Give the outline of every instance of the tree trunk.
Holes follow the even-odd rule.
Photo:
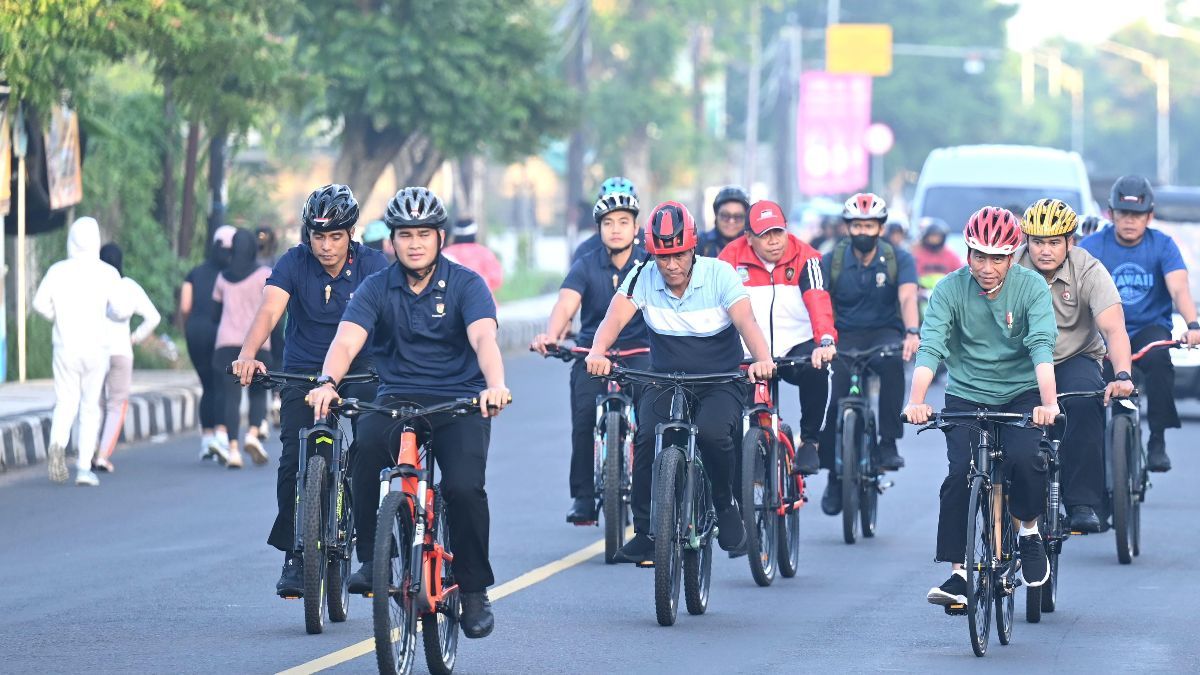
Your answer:
[[[444,161],[444,154],[436,148],[428,137],[420,133],[413,133],[405,141],[402,147],[393,160],[392,165],[398,185],[403,186],[420,186],[427,185]]]
[[[373,128],[369,116],[361,114],[346,114],[339,153],[335,162],[334,173],[338,180],[344,181],[363,201],[370,195],[383,171],[398,155],[411,135],[395,127],[387,127],[378,131]],[[398,174],[397,181],[402,180]]]
[[[195,235],[196,205],[195,185],[198,161],[200,133],[200,126],[198,122],[193,121],[189,123],[185,151],[181,214],[177,249],[179,257],[186,260],[191,256],[193,242]]]
[[[164,136],[161,156],[162,166],[162,183],[159,190],[156,203],[156,218],[164,229],[169,241],[174,242],[176,250],[179,251],[178,231],[176,226],[177,198],[178,187],[176,182],[178,130],[178,122],[173,95],[173,78],[165,77],[163,83],[163,108]]]
[[[225,224],[227,208],[227,184],[228,134],[227,128],[222,125],[212,131],[209,141],[209,185],[211,204],[208,219],[208,224],[206,241],[210,241],[218,227]]]

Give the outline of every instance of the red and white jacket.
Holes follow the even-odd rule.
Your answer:
[[[731,242],[718,257],[734,267],[749,293],[755,318],[763,331],[774,357],[786,356],[791,349],[814,338],[837,338],[830,297],[825,285],[820,253],[791,233],[783,257],[770,269],[754,252],[746,236]]]

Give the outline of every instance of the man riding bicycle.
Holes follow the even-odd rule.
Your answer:
[[[1059,412],[1056,396],[1053,355],[1057,332],[1052,303],[1045,281],[1036,272],[1013,264],[1021,233],[1015,216],[1004,208],[984,207],[971,216],[963,234],[969,250],[967,266],[946,276],[933,291],[927,310],[905,415],[912,424],[926,424],[934,412],[924,401],[938,364],[945,360],[949,376],[945,399],[946,411],[963,412],[985,408],[994,412],[1032,413],[1032,422],[1043,427],[1053,424]],[[1008,489],[1009,511],[1022,522],[1018,533],[1022,580],[1031,587],[1045,584],[1050,572],[1037,520],[1045,510],[1047,461],[1039,450],[1041,435],[1036,429],[1005,428],[1005,468],[1011,484]],[[939,605],[966,604],[967,587],[964,566],[968,515],[969,481],[973,437],[969,427],[959,426],[946,432],[949,472],[941,487],[936,560],[953,564],[948,580],[928,592],[927,601]]]
[[[910,360],[920,345],[916,271],[912,255],[880,238],[888,214],[886,203],[871,192],[852,195],[844,204],[843,217],[851,236],[842,240],[823,261],[824,275],[829,285],[840,345],[846,349],[861,350],[903,342],[903,355],[872,358],[869,365],[880,381],[879,408],[886,411],[898,410],[904,402],[904,361]],[[829,479],[821,503],[824,514],[837,515],[841,510],[841,482],[835,471],[834,455],[840,399],[849,393],[851,382],[849,371],[834,364],[831,393],[820,443],[823,467],[829,470]],[[905,465],[898,452],[896,442],[903,434],[903,426],[894,414],[883,414],[879,420],[879,467],[894,472]]]
[[[712,205],[714,216],[714,227],[698,236],[698,255],[716,258],[730,244],[742,236],[745,228],[746,217],[750,207],[750,200],[745,190],[738,186],[730,185],[722,188],[717,194]]]
[[[349,186],[333,184],[316,189],[308,198],[302,212],[302,225],[309,231],[309,242],[292,247],[275,263],[263,293],[263,299],[232,369],[244,387],[250,384],[255,372],[266,372],[266,366],[255,357],[286,311],[288,318],[282,368],[288,373],[318,373],[348,302],[365,279],[388,266],[383,254],[351,240],[359,215],[359,206]],[[303,594],[303,560],[293,550],[300,431],[311,424],[311,412],[301,391],[285,390],[281,393],[280,422],[281,453],[277,478],[277,515],[267,542],[285,553],[285,562],[276,589],[279,596],[294,597]],[[369,400],[374,397],[374,385],[348,385],[342,393]],[[371,358],[365,353],[350,366],[347,372],[366,373]]]
[[[597,193],[597,202],[610,195],[622,194],[629,195],[636,201],[639,195],[633,183],[627,178],[620,176],[612,176],[604,180]],[[572,266],[581,258],[594,252],[605,250],[602,234],[598,231],[578,245],[570,257]],[[593,206],[593,216],[595,211]]]
[[[1153,342],[1172,339],[1172,305],[1188,325],[1183,340],[1190,346],[1200,345],[1200,324],[1189,288],[1188,271],[1176,243],[1170,236],[1149,227],[1154,212],[1154,193],[1149,181],[1142,176],[1130,175],[1119,178],[1113,186],[1110,197],[1113,225],[1084,238],[1079,245],[1101,261],[1112,276],[1125,308],[1125,326],[1133,351]],[[1138,361],[1139,369],[1145,377],[1142,386],[1147,398],[1147,416],[1150,432],[1147,448],[1147,470],[1160,472],[1168,471],[1171,466],[1165,447],[1164,429],[1181,427],[1174,399],[1174,369],[1167,350],[1153,350]]]
[[[469,639],[490,635],[494,622],[486,590],[495,581],[488,557],[490,515],[484,481],[492,418],[489,407],[501,409],[512,399],[504,382],[504,369],[497,341],[496,308],[490,292],[480,275],[442,256],[447,216],[441,200],[425,187],[405,187],[390,200],[385,216],[398,262],[367,280],[352,299],[326,356],[318,386],[308,394],[317,419],[327,414],[330,403],[340,398],[335,387],[374,332],[372,349],[380,379],[378,405],[408,402],[428,406],[463,397],[478,397],[482,415],[429,420],[439,449],[436,457],[441,474],[441,490],[446,504],[455,579],[462,593],[462,630]],[[359,426],[359,446],[353,470],[354,514],[358,529],[356,552],[362,565],[349,579],[350,593],[370,592],[380,472],[395,463],[404,422],[381,415],[365,415]]]
[[[1049,286],[1059,333],[1054,350],[1055,378],[1059,392],[1106,390],[1105,400],[1078,398],[1064,402],[1063,408],[1067,418],[1060,445],[1060,454],[1063,464],[1063,503],[1067,506],[1071,531],[1099,532],[1102,526],[1097,511],[1104,503],[1105,484],[1103,455],[1105,420],[1104,407],[1112,396],[1126,397],[1132,393],[1130,345],[1119,291],[1104,266],[1085,250],[1073,244],[1073,235],[1078,223],[1077,214],[1065,203],[1056,199],[1043,199],[1027,208],[1022,225],[1027,245],[1018,255],[1018,264],[1039,272]],[[1101,365],[1106,351],[1117,371],[1114,379],[1105,386]]]
[[[531,347],[544,355],[548,345],[556,344],[567,331],[576,312],[581,312],[581,327],[576,339],[577,346],[590,348],[597,328],[603,318],[620,283],[635,265],[642,263],[649,257],[644,248],[636,242],[638,231],[636,220],[639,210],[638,200],[632,192],[611,192],[598,198],[593,211],[603,249],[586,254],[575,261],[562,284],[545,332],[536,336]],[[596,512],[593,433],[596,423],[596,397],[605,393],[605,382],[589,376],[583,361],[576,361],[572,366],[570,378],[571,397],[572,447],[569,484],[573,504],[566,517],[568,523],[593,523],[599,518]],[[648,337],[644,321],[637,315],[622,330],[614,345],[619,350],[648,348]],[[649,361],[644,354],[625,358],[625,366],[644,369]]]
[[[748,369],[751,380],[768,379],[775,368],[767,344],[755,319],[749,298],[733,268],[721,261],[696,255],[697,233],[691,214],[678,202],[665,202],[654,208],[646,227],[646,244],[655,264],[640,263],[625,279],[596,332],[586,363],[590,375],[610,375],[612,363],[605,355],[625,327],[640,311],[649,330],[651,368],[658,372],[700,374],[737,371],[743,356],[739,333],[756,360]],[[735,434],[740,430],[743,396],[739,383],[698,387],[695,391],[698,408],[692,416],[698,428],[697,443],[712,484],[719,528],[718,543],[725,551],[738,550],[746,538],[739,507],[733,497],[732,482]],[[650,504],[656,425],[670,419],[669,399],[652,390],[644,392],[638,405],[631,496],[636,535],[614,556],[617,562],[643,563],[653,558],[654,544],[650,537]]]
[[[796,452],[796,470],[808,476],[818,471],[818,445],[829,388],[828,373],[824,368],[837,352],[834,344],[837,338],[829,296],[824,287],[820,253],[786,230],[787,222],[779,203],[763,200],[754,204],[745,225],[746,235],[734,241],[722,251],[719,258],[733,266],[749,294],[756,321],[765,331],[772,355],[776,357],[792,356],[811,359],[812,367],[784,368],[779,373],[782,378],[798,387],[801,409],[800,442]]]

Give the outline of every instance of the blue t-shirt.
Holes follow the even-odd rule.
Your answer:
[[[343,314],[351,298],[368,277],[386,268],[388,264],[386,257],[380,252],[352,241],[347,261],[338,277],[330,277],[307,245],[301,244],[290,249],[276,262],[266,283],[289,294],[285,340],[283,370],[291,372],[319,372]],[[352,367],[352,371],[364,370],[369,362],[369,356],[365,350]]]
[[[830,294],[835,317],[835,326],[838,331],[864,331],[892,328],[903,330],[904,326],[900,314],[898,294],[899,285],[918,283],[914,259],[907,251],[893,246],[897,275],[895,284],[888,278],[886,261],[883,255],[877,250],[874,258],[865,267],[851,246],[846,246],[842,266],[836,282],[832,278],[832,254],[825,256],[822,262],[825,276],[832,285]]]
[[[634,247],[628,260],[622,268],[616,268],[608,252],[602,249],[593,251],[575,261],[560,288],[573,290],[582,296],[580,312],[581,328],[576,340],[579,346],[590,347],[599,324],[603,320],[620,283],[637,263],[646,261],[648,253],[639,245]],[[623,329],[612,347],[618,349],[644,348],[648,346],[647,330],[642,316],[638,313]]]
[[[670,292],[653,259],[643,263],[626,277],[619,292],[627,296],[641,312],[649,329],[651,368],[657,372],[700,374],[728,372],[738,369],[743,357],[741,342],[728,312],[737,301],[750,298],[735,269],[724,261],[701,256],[696,258],[689,284],[680,298]]]
[[[1165,281],[1165,274],[1187,268],[1176,244],[1170,236],[1153,229],[1147,229],[1141,243],[1128,248],[1117,241],[1114,227],[1108,227],[1083,239],[1079,245],[1101,261],[1111,274],[1118,290],[1123,304],[1127,332],[1132,336],[1149,326],[1160,326],[1169,330],[1172,326],[1173,303]]]
[[[491,293],[483,279],[471,270],[439,255],[434,273],[420,294],[414,295],[398,262],[363,283],[346,309],[343,319],[376,333],[374,360],[380,379],[379,395],[425,395],[452,398],[475,396],[487,386],[475,352],[468,341],[467,326],[481,319],[496,320],[496,307]]]

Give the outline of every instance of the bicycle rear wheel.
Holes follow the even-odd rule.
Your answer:
[[[862,420],[857,410],[853,408],[845,408],[842,414],[840,445],[843,537],[846,544],[852,544],[856,542],[859,524],[860,472],[859,460],[861,429]]]
[[[691,465],[693,491],[692,518],[697,534],[698,548],[685,547],[683,551],[683,579],[685,603],[689,614],[700,615],[706,612],[711,581],[712,546],[711,534],[714,516],[708,486],[708,482],[701,463]]]
[[[683,522],[684,510],[681,503],[686,479],[685,473],[686,467],[682,450],[676,446],[670,446],[661,452],[655,474],[654,497],[654,520],[652,524],[655,542],[654,563],[654,591],[656,616],[660,625],[667,626],[673,625],[676,620],[682,570],[682,540],[688,524]]]
[[[1129,453],[1129,474],[1131,478],[1131,506],[1129,524],[1131,554],[1136,557],[1140,555],[1140,523],[1141,505],[1145,498],[1145,494],[1148,483],[1148,475],[1146,467],[1145,457],[1140,440],[1140,430],[1133,429],[1128,443]]]
[[[1110,420],[1108,437],[1106,441],[1109,445],[1109,459],[1111,463],[1112,495],[1112,511],[1113,529],[1115,533],[1118,560],[1120,564],[1129,564],[1133,561],[1131,554],[1133,537],[1132,530],[1133,512],[1137,498],[1132,488],[1133,479],[1130,470],[1129,458],[1134,453],[1130,451],[1133,429],[1131,420],[1126,414],[1114,414]]]
[[[1013,520],[1005,506],[1001,511],[1002,522],[1000,526],[1001,532],[1000,568],[994,578],[994,593],[997,633],[1001,646],[1010,644],[1013,629],[1016,586],[1015,577],[1017,573],[1016,566],[1016,533]]]
[[[860,447],[864,449],[866,463],[860,457],[860,495],[859,506],[862,537],[867,538],[873,538],[876,531],[879,495],[877,475],[878,471],[876,452],[877,443],[873,419],[867,419],[862,443]]]
[[[760,586],[769,586],[775,578],[775,549],[778,542],[776,531],[778,517],[775,508],[779,502],[773,479],[777,473],[775,457],[775,445],[768,430],[756,426],[747,431],[742,443],[740,501],[746,534],[747,557],[753,580]]]
[[[327,555],[324,532],[326,520],[326,462],[320,454],[310,457],[306,469],[303,502],[302,536],[303,546],[304,611],[306,631],[310,634],[322,634],[326,612],[326,595]]]
[[[625,542],[626,524],[625,512],[626,508],[622,492],[624,456],[624,436],[621,432],[621,414],[615,411],[610,411],[605,416],[604,422],[605,434],[605,453],[603,465],[603,515],[605,523],[605,563],[616,564],[615,555]]]
[[[786,578],[794,578],[799,566],[799,508],[778,516],[777,531],[778,538],[777,559],[780,574]],[[795,455],[790,427],[780,424],[781,435],[786,439],[777,445],[776,460],[776,470],[778,493],[785,504],[793,504],[802,499],[799,481],[803,479],[791,474],[791,463],[787,460]]]
[[[329,561],[326,586],[326,595],[330,620],[334,622],[344,622],[348,618],[349,604],[348,580],[351,573],[351,558],[355,537],[351,489],[348,481],[344,476],[339,500],[335,494],[333,507],[337,520],[338,527],[337,540],[340,550],[336,558]]]
[[[451,563],[444,562],[439,569],[430,568],[434,574],[440,574],[440,583],[444,595],[433,612],[425,614],[421,617],[424,648],[427,666],[433,675],[451,675],[456,661],[460,616],[460,599],[457,589],[445,592],[455,584]],[[450,552],[448,527],[439,490],[435,489],[435,512],[434,525],[436,536],[435,540],[445,551]],[[425,583],[433,583],[433,579],[427,579]]]
[[[412,560],[414,523],[407,495],[402,492],[391,492],[384,499],[379,509],[373,557],[372,586],[372,603],[375,650],[379,672],[385,675],[407,674],[412,670],[416,649],[416,609],[411,591],[413,576],[420,573]]]
[[[994,594],[993,573],[993,553],[991,539],[990,489],[986,488],[983,478],[978,477],[972,480],[970,488],[965,567],[967,586],[967,615],[972,648],[975,655],[981,657],[986,654],[989,641],[991,614]]]

